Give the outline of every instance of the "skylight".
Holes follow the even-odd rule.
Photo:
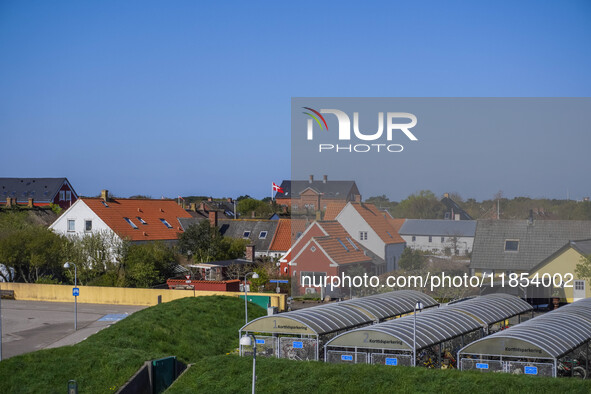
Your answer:
[[[346,239],[351,245],[355,250],[359,250],[359,249],[353,241],[348,237]]]
[[[337,237],[337,241],[342,245],[344,249],[348,252],[349,250],[345,244],[338,238]]]
[[[134,223],[133,223],[131,219],[127,217],[124,217],[125,221],[127,221],[130,226],[135,229],[138,229],[137,225]]]
[[[392,236],[389,232],[390,231],[386,231],[387,233],[390,237],[390,238],[394,238]]]
[[[268,232],[266,231],[261,231],[259,235],[259,239],[266,239]]]
[[[147,225],[147,222],[143,219],[140,217],[138,216],[136,217],[141,224],[146,225]]]
[[[101,202],[105,207],[109,207],[107,203],[105,201],[101,200]]]
[[[249,231],[244,231],[243,236],[243,238],[249,238],[251,232]]]
[[[167,228],[171,229],[173,228],[168,221],[162,218],[160,218],[160,220]]]

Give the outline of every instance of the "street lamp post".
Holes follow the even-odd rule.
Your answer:
[[[245,346],[253,346],[253,365],[252,386],[252,394],[255,394],[256,371],[256,338],[252,332],[241,337],[240,341],[240,345]]]
[[[71,265],[73,265],[75,270],[75,277],[74,286],[76,289],[77,283],[77,268],[76,264],[68,262],[66,262],[63,267],[66,269],[69,269]],[[75,299],[75,331],[77,331],[77,295],[74,295]]]
[[[416,368],[417,363],[416,356],[416,313],[418,309],[419,311],[423,309],[423,305],[420,301],[415,304],[414,309],[414,313],[413,334],[413,363]]]
[[[248,322],[248,318],[247,299],[247,277],[251,274],[253,279],[258,279],[259,277],[259,275],[255,272],[250,272],[245,275],[244,285],[245,299],[245,324],[249,323]]]

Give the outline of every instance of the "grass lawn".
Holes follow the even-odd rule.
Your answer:
[[[303,362],[280,359],[257,358],[257,393],[381,393],[392,392],[453,393],[463,394],[482,393],[591,393],[591,382],[566,378],[549,378],[493,373],[466,372],[405,367],[393,367],[377,365],[357,365],[327,364],[320,362]],[[232,355],[223,355],[203,359],[193,366],[167,390],[166,394],[193,393],[250,393],[252,374],[252,358]]]
[[[238,346],[238,330],[244,323],[244,301],[234,297],[214,296],[181,299],[142,310],[90,337],[77,345],[44,350],[13,357],[0,362],[0,393],[64,393],[69,379],[76,379],[80,393],[95,393],[114,392],[132,376],[146,360],[173,355],[185,363],[195,363],[203,357],[227,353]],[[253,304],[249,304],[249,318],[263,316],[267,312]]]

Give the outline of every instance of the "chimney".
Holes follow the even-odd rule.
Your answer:
[[[208,202],[213,202],[213,201],[212,197],[208,197],[208,201],[207,199]]]
[[[533,210],[530,209],[529,214],[528,221],[528,225],[533,225]]]
[[[309,183],[313,183],[314,179],[314,177],[315,176],[311,175],[309,177]]]
[[[12,199],[11,197],[7,197],[6,200],[6,207],[8,208],[12,207]]]
[[[104,189],[102,190],[101,191],[101,198],[104,202],[108,202],[109,201],[109,197],[108,190]]]
[[[251,218],[254,219],[255,219],[255,211],[251,211]]]
[[[217,227],[218,223],[218,212],[214,210],[213,210],[209,212],[209,218],[210,226],[213,227]]]
[[[34,200],[33,198],[29,198],[28,201],[28,208],[33,208],[34,206]]]
[[[247,245],[245,251],[245,258],[247,261],[254,262],[255,258],[255,245],[253,244],[249,244],[251,245]]]
[[[443,194],[444,198],[449,198],[449,193],[445,193]]]
[[[327,181],[327,175],[323,175],[323,183],[325,183],[326,185]]]
[[[194,202],[190,203],[190,210],[194,212],[196,212],[197,211],[196,204],[197,203]]]
[[[320,210],[319,210],[317,211],[316,212],[316,221],[321,221],[322,215],[322,214]]]
[[[354,195],[354,201],[360,203],[361,203],[361,195]]]

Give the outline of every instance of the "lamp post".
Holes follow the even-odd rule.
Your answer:
[[[250,333],[241,337],[240,341],[240,345],[245,346],[253,346],[253,365],[252,386],[252,394],[255,394],[256,371],[256,339],[254,335],[255,334]]]
[[[259,277],[259,275],[255,272],[250,272],[246,274],[245,275],[244,285],[245,299],[245,324],[249,323],[248,322],[248,318],[247,299],[247,277],[251,274],[253,279],[258,279]]]
[[[77,269],[76,264],[68,262],[66,262],[63,267],[66,269],[69,269],[71,265],[73,265],[75,270],[75,277],[74,286],[76,289],[77,283]],[[77,331],[77,295],[74,295],[75,299],[75,331]]]
[[[415,304],[414,309],[414,314],[413,335],[413,363],[416,368],[417,363],[416,356],[416,313],[418,309],[419,311],[423,309],[423,305],[420,301]]]

